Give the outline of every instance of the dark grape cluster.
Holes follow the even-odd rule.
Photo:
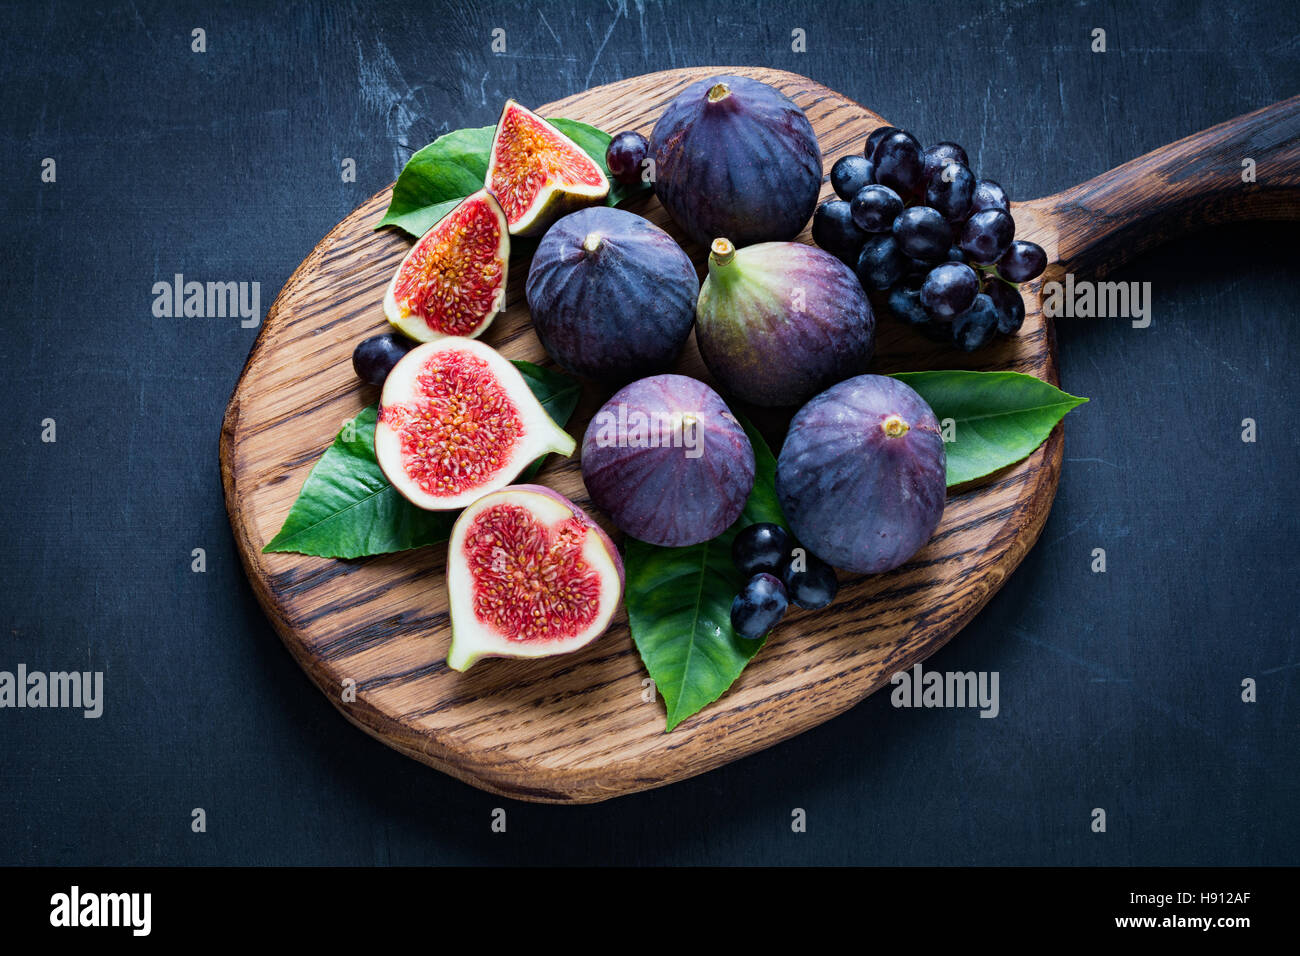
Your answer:
[[[1016,334],[1023,322],[1026,310],[1017,284],[1037,278],[1046,268],[1046,254],[1038,244],[1014,239],[1015,228],[1006,191],[993,180],[976,179],[962,146],[946,141],[924,148],[909,132],[895,127],[879,127],[868,136],[863,155],[842,156],[831,169],[831,185],[839,198],[820,204],[813,219],[813,241],[854,268],[865,289],[900,321],[933,338],[949,342],[968,352],[986,346],[995,336]]]
[[[769,632],[781,619],[790,603],[805,609],[822,609],[832,602],[838,590],[838,582],[832,567],[793,543],[783,527],[771,523],[756,523],[740,531],[733,541],[732,554],[734,565],[748,581],[733,601],[730,614],[733,630],[742,638],[757,639]]]

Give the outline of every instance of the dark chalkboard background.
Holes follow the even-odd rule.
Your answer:
[[[0,710],[0,863],[884,863],[1247,864],[1300,862],[1296,589],[1297,352],[1295,231],[1282,225],[1221,229],[1182,240],[1132,263],[1118,278],[1153,283],[1152,327],[1085,319],[1060,323],[1063,386],[1094,400],[1069,417],[1061,492],[1039,544],[988,608],[928,665],[1000,672],[1002,713],[894,710],[883,692],[819,729],[704,777],[602,805],[568,808],[515,804],[475,790],[397,755],[346,724],[290,659],[255,603],[233,549],[218,482],[217,437],[223,408],[256,332],[230,319],[154,319],[152,283],[172,278],[261,282],[261,310],[331,225],[393,178],[409,153],[450,128],[491,124],[506,95],[533,105],[628,75],[694,64],[761,64],[803,72],[931,140],[956,139],[1018,198],[1051,193],[1196,130],[1294,94],[1300,86],[1300,5],[1199,2],[760,4],[699,0],[690,3],[313,5],[284,10],[182,1],[165,4],[17,4],[0,8],[0,113],[4,150],[0,414],[7,425],[0,561],[0,668],[104,670],[107,704],[99,721],[65,711]],[[1091,808],[1107,809],[1107,833],[1090,832]],[[1107,53],[1090,52],[1092,28],[1107,30]],[[207,573],[191,572],[191,549],[206,548]],[[488,827],[496,806],[509,812],[505,835]],[[792,809],[807,810],[807,833],[791,833]],[[42,158],[56,159],[57,182],[41,183]],[[493,28],[506,30],[506,54],[489,51]],[[1241,702],[1245,677],[1258,681],[1258,703]],[[207,833],[190,832],[194,807],[206,809]],[[1090,572],[1095,547],[1107,550],[1107,573]],[[357,182],[340,181],[343,158],[356,159]],[[806,30],[807,53],[791,52],[792,29]],[[194,27],[206,29],[207,52],[190,51]],[[1245,417],[1258,422],[1258,442],[1240,440]],[[57,442],[40,441],[44,418],[56,419]]]

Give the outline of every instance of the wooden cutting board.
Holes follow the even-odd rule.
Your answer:
[[[462,675],[443,666],[449,635],[443,547],[349,561],[260,552],[279,528],[308,473],[343,424],[379,395],[354,377],[349,359],[356,342],[386,328],[380,296],[411,241],[391,231],[373,232],[391,196],[387,188],[364,203],[324,238],[290,278],[269,313],[228,406],[219,448],[227,507],[238,548],[257,596],[290,652],[348,720],[407,755],[488,791],[539,802],[590,802],[683,780],[784,740],[843,712],[946,643],[979,611],[1036,542],[1054,498],[1062,459],[1061,427],[1028,459],[971,488],[954,491],[933,540],[907,565],[883,576],[845,578],[836,604],[821,613],[792,610],[727,695],[665,735],[663,703],[646,695],[646,675],[621,613],[608,633],[578,653],[535,662],[487,660]],[[1059,278],[1067,268],[1106,266],[1194,218],[1204,221],[1266,215],[1296,216],[1296,99],[1161,150],[1058,196],[1014,206],[1018,237],[1040,242],[1052,263],[1042,281]],[[801,75],[763,69],[722,67],[667,71],[603,86],[539,108],[542,115],[573,117],[612,132],[635,127],[647,135],[664,106],[692,81],[725,72],[751,76],[781,89],[805,110],[820,140],[827,173],[836,158],[859,151],[867,134],[884,119]],[[1038,282],[1026,287],[1027,318],[1020,335],[973,357],[943,349],[885,319],[879,326],[875,372],[961,367],[1018,371],[1059,382],[1053,323],[1041,314]],[[518,255],[511,261],[507,308],[483,339],[509,357],[551,365],[530,325],[523,290],[529,260]],[[1253,155],[1274,185],[1245,191],[1236,172],[1218,184],[1196,169],[1217,156],[1235,168],[1240,155]],[[576,458],[550,462],[538,478],[608,522],[590,506]],[[569,429],[577,438],[608,393],[590,384]],[[648,196],[627,206],[682,239],[656,200]],[[776,451],[789,416],[756,415]],[[707,379],[692,338],[677,370]],[[1267,127],[1269,147],[1251,140],[1254,152],[1233,154],[1235,139]],[[703,275],[704,250],[683,241]],[[348,679],[356,682],[356,702],[342,700]]]

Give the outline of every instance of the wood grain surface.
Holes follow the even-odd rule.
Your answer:
[[[378,391],[357,382],[349,358],[356,341],[385,328],[379,297],[410,242],[396,233],[372,231],[390,197],[386,189],[357,209],[320,242],[289,280],[268,315],[226,412],[221,439],[221,463],[227,506],[239,551],[259,599],[293,656],[349,720],[398,750],[485,790],[539,802],[589,802],[678,781],[784,740],[847,709],[947,642],[985,604],[1036,541],[1055,494],[1062,456],[1061,428],[1031,457],[973,487],[954,490],[934,539],[907,565],[883,576],[842,578],[840,597],[826,612],[791,612],[726,696],[666,735],[662,702],[642,698],[645,674],[622,614],[608,633],[578,653],[542,661],[486,661],[459,675],[443,666],[449,636],[443,548],[430,548],[348,562],[260,551],[278,530],[307,474],[345,420],[376,400]],[[820,140],[827,172],[837,157],[856,151],[881,117],[794,73],[748,68],[701,68],[657,73],[589,90],[539,109],[615,131],[634,127],[648,134],[658,113],[687,83],[722,71],[752,76],[780,88],[806,111]],[[1039,308],[1039,284],[1026,286],[1027,319],[1020,335],[973,357],[961,356],[885,321],[879,327],[876,372],[959,367],[1026,372],[1057,383],[1055,334]],[[508,356],[551,365],[532,330],[522,292],[529,261],[512,258],[506,311],[483,338]],[[1069,266],[1059,253],[1069,212],[1087,208],[1076,195],[1067,209],[1058,196],[1014,206],[1019,236],[1042,243],[1052,264],[1048,278]],[[590,509],[576,458],[550,462],[538,478]],[[589,384],[569,430],[578,437],[607,394]],[[682,238],[653,197],[628,207]],[[789,416],[754,413],[776,450]],[[692,341],[677,370],[708,379]],[[1071,248],[1095,250],[1108,231],[1083,215],[1090,239]],[[1076,189],[1105,198],[1103,177]],[[356,702],[343,702],[343,682],[356,681]],[[683,243],[701,270],[705,250]]]

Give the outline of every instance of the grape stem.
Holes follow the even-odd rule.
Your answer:
[[[1019,292],[1020,287],[1018,283],[1007,280],[998,273],[995,265],[987,265],[976,263],[972,263],[973,267],[981,274],[981,283],[980,290],[984,291],[985,286],[984,283],[987,278],[995,278],[1001,281],[1015,289]]]

